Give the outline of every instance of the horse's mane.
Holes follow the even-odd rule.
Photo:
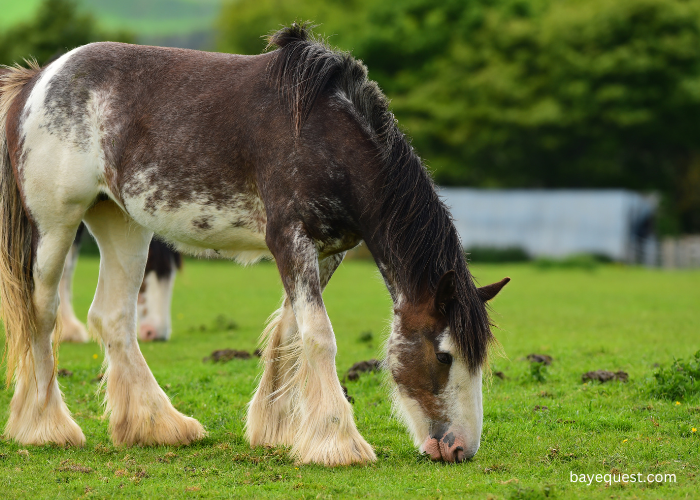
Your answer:
[[[456,270],[456,297],[446,310],[453,339],[472,370],[481,367],[487,356],[488,345],[493,339],[486,307],[480,298],[467,267],[465,256],[450,214],[436,193],[432,179],[407,139],[399,129],[385,97],[375,82],[368,79],[366,66],[349,54],[332,50],[324,42],[313,37],[306,25],[296,23],[269,36],[269,45],[278,47],[268,68],[269,76],[290,108],[296,134],[299,134],[317,99],[325,91],[341,91],[353,105],[361,125],[368,132],[378,151],[382,167],[379,177],[384,183],[379,196],[376,215],[380,221],[379,236],[390,260],[390,268],[399,290],[412,302],[425,297],[426,291],[434,296],[439,280],[446,271]]]

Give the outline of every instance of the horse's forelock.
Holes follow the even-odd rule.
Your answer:
[[[281,29],[267,37],[268,41],[267,49],[275,47],[283,48],[291,43],[310,40],[310,30],[312,27],[310,23],[304,22],[299,23],[295,22],[291,26]]]

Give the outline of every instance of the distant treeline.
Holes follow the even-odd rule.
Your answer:
[[[329,44],[351,51],[368,65],[369,72],[392,100],[391,107],[440,184],[486,187],[550,187],[595,188],[616,187],[659,192],[664,196],[658,226],[661,233],[700,232],[700,2],[681,0],[415,0],[378,2],[367,0],[237,0],[224,8],[219,25],[219,51],[258,53],[266,46],[260,35],[296,20],[311,20],[321,25],[315,31],[328,37]]]
[[[32,18],[0,33],[0,64],[10,65],[23,62],[24,58],[34,58],[42,65],[75,47],[93,42],[106,40],[133,43],[136,39],[133,33],[122,31],[111,31],[102,29],[95,18],[90,14],[78,9],[76,2],[72,0],[44,0]]]
[[[264,35],[296,20],[310,20],[319,24],[315,32],[326,35],[330,44],[351,51],[368,65],[371,78],[377,80],[391,100],[392,109],[440,184],[485,187],[551,187],[594,188],[617,187],[662,193],[662,206],[657,226],[662,234],[700,232],[700,2],[694,0],[409,0],[377,2],[370,0],[239,0],[225,4],[218,21],[218,51],[257,54],[265,48]],[[134,41],[132,33],[104,32],[90,15],[77,12],[71,0],[45,0],[34,19],[0,33],[0,63],[11,63],[32,54],[42,63],[70,48],[96,40]]]

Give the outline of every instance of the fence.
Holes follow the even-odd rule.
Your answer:
[[[665,268],[683,268],[700,267],[700,235],[689,235],[677,238],[667,238],[662,241],[661,250],[661,265]]]

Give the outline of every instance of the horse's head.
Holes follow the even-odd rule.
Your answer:
[[[456,292],[454,271],[450,271],[440,279],[435,295],[421,304],[397,304],[390,338],[387,345],[387,364],[396,385],[395,396],[395,405],[413,436],[416,445],[434,460],[443,460],[449,462],[460,462],[474,456],[479,448],[483,417],[482,398],[482,367],[469,361],[460,350],[450,329],[448,309],[453,306]],[[510,279],[506,278],[500,282],[477,289],[479,301],[485,302],[494,297]],[[468,335],[472,332],[459,332],[460,335]]]

